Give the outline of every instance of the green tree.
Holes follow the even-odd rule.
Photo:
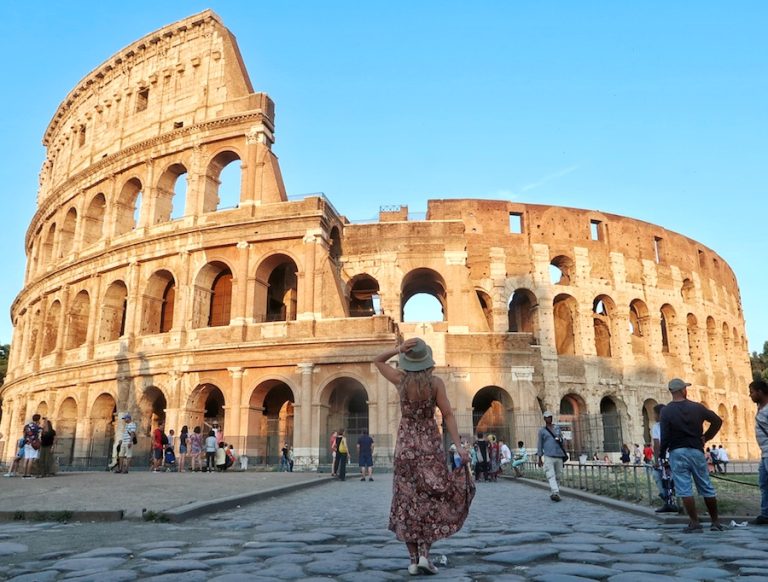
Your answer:
[[[768,340],[763,345],[763,353],[753,352],[750,359],[753,377],[755,379],[762,378],[768,381]]]
[[[0,387],[4,383],[4,379],[7,371],[9,351],[10,351],[10,347],[9,343],[4,345],[0,345]]]

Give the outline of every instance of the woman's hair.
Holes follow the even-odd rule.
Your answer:
[[[433,368],[428,368],[428,369],[412,372],[406,371],[400,386],[403,391],[411,384],[415,384],[417,387],[417,396],[423,399],[430,395],[432,391],[432,376]]]
[[[181,430],[181,433],[188,433],[188,426],[186,425],[184,425]]]
[[[200,426],[195,426],[194,430],[192,431],[195,433],[200,434],[201,432]]]
[[[208,434],[209,437],[215,437],[215,431],[212,429],[211,429]]]

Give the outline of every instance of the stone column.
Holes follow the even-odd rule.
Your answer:
[[[124,335],[129,341],[133,341],[134,338],[141,333],[141,317],[142,307],[140,303],[142,296],[139,287],[140,268],[136,260],[132,259],[129,263],[127,277],[128,297],[125,318],[125,330]]]
[[[92,432],[92,421],[89,414],[88,405],[88,384],[83,383],[78,385],[77,393],[78,411],[78,416],[76,424],[74,449],[73,454],[74,459],[84,459],[88,457],[90,453],[90,449]]]
[[[61,301],[61,316],[58,324],[58,328],[56,345],[54,351],[56,355],[56,363],[60,365],[63,355],[65,340],[65,336],[68,330],[69,318],[69,287],[65,285],[62,288],[60,293]]]
[[[101,293],[101,285],[102,279],[98,276],[94,276],[95,282],[91,291],[89,309],[89,313],[88,326],[86,334],[86,339],[87,359],[93,359],[94,351],[95,340],[98,334],[98,329],[100,321],[99,315],[102,302]]]
[[[231,316],[230,323],[236,325],[244,325],[247,323],[246,308],[248,286],[249,250],[250,246],[247,241],[241,241],[237,243],[237,257],[236,274],[234,275],[232,295]]]
[[[319,428],[313,431],[312,420],[313,386],[312,376],[314,369],[314,364],[309,361],[296,365],[301,375],[301,388],[294,404],[294,442],[295,464],[304,469],[317,467],[319,452]]]
[[[244,371],[244,367],[228,367],[232,380],[231,390],[228,401],[231,403],[225,408],[225,418],[224,425],[226,429],[225,434],[225,438],[226,442],[234,444],[236,450],[240,451],[244,449],[245,441],[243,433],[241,429],[242,389]]]
[[[300,295],[300,303],[297,308],[297,320],[311,320],[315,319],[315,271],[317,246],[317,240],[321,234],[318,230],[313,229],[307,231],[303,239],[304,245],[304,265],[303,290]]]

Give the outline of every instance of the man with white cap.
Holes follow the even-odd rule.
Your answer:
[[[702,533],[703,528],[699,520],[693,495],[693,482],[704,501],[711,519],[711,531],[720,531],[726,528],[719,523],[716,493],[709,476],[704,450],[705,443],[713,438],[722,427],[722,420],[718,415],[701,404],[687,399],[687,388],[690,384],[676,377],[668,383],[668,388],[672,396],[673,400],[663,408],[660,415],[661,433],[660,456],[668,456],[677,495],[681,498],[689,518],[689,524],[682,532],[687,533]],[[710,424],[705,433],[703,428],[704,421]]]
[[[546,425],[539,430],[538,439],[538,466],[545,468],[545,475],[549,483],[551,492],[550,498],[556,502],[562,501],[559,495],[559,485],[558,483],[562,476],[563,465],[566,460],[562,434],[560,428],[553,424],[553,416],[552,412],[546,411],[542,414]]]
[[[128,473],[132,457],[133,449],[136,439],[137,424],[132,421],[131,413],[125,413],[122,418],[125,423],[119,455],[119,468],[118,473]]]

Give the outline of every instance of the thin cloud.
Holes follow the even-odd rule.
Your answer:
[[[543,177],[536,181],[526,185],[521,188],[520,192],[526,192],[537,188],[549,182],[567,175],[574,172],[580,168],[580,164],[575,164]]]

